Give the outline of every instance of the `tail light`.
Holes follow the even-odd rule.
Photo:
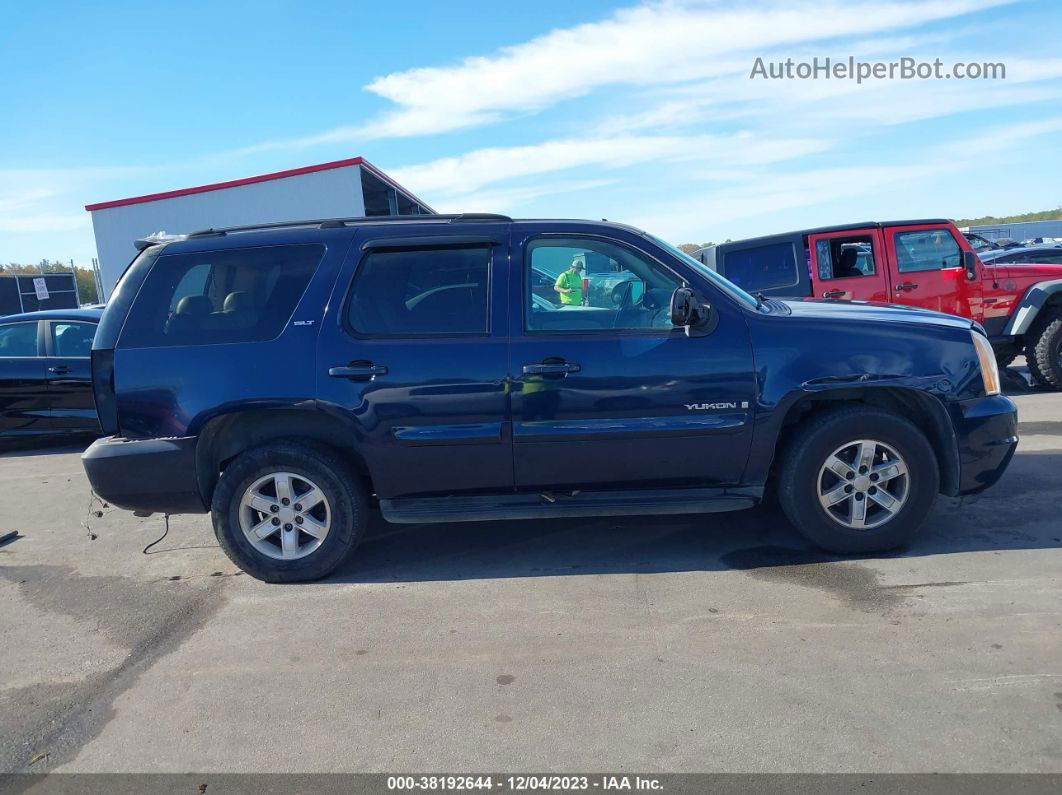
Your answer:
[[[114,378],[114,349],[104,349],[91,351],[92,381],[95,404],[99,422],[104,435],[113,435],[119,433],[118,416]]]

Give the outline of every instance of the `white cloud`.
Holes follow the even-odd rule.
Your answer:
[[[725,135],[647,136],[625,136],[561,139],[520,147],[496,147],[477,150],[455,157],[443,158],[422,164],[390,170],[395,179],[415,192],[436,195],[469,193],[489,184],[586,166],[615,168],[656,161],[718,161],[733,165],[770,163],[822,151],[829,147],[829,141],[807,138],[780,139],[746,133]]]
[[[606,19],[554,31],[489,55],[468,57],[456,65],[417,68],[385,75],[370,82],[365,88],[394,104],[395,108],[364,124],[345,126],[301,138],[263,143],[240,150],[242,154],[381,138],[434,134],[477,126],[509,117],[513,113],[533,112],[611,86],[663,86],[718,76],[732,70],[735,55],[763,55],[773,48],[853,36],[866,43],[873,35],[956,17],[1013,0],[865,0],[861,2],[764,2],[735,8],[719,2],[656,2],[621,10]]]
[[[913,155],[908,162],[818,169],[775,174],[724,169],[690,174],[691,179],[715,180],[723,183],[708,190],[695,187],[676,201],[631,213],[630,222],[674,240],[701,239],[712,232],[719,238],[720,225],[743,219],[768,217],[771,213],[832,203],[841,200],[892,195],[897,199],[915,195],[925,186],[938,184],[942,180],[977,174],[988,156],[998,165],[1022,145],[1042,137],[1062,132],[1062,116],[1039,121],[999,127],[988,132],[955,141],[942,141]],[[823,224],[863,219],[861,211],[855,211],[856,218],[822,218]],[[793,225],[784,223],[763,229],[761,233],[781,232]],[[949,214],[948,208],[939,208],[937,214]]]
[[[584,191],[601,189],[617,184],[618,180],[604,179],[589,179],[587,180],[551,180],[533,185],[472,192],[448,196],[442,199],[435,209],[441,212],[495,212],[508,213],[537,199],[547,196],[555,197],[554,201],[563,201],[563,198]]]

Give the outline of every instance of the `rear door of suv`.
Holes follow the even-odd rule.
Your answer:
[[[513,487],[509,401],[507,315],[508,224],[496,223],[464,226],[459,234],[404,233],[389,225],[365,228],[356,238],[335,287],[320,334],[317,358],[319,405],[326,411],[342,415],[357,434],[357,442],[380,498],[508,489]]]
[[[811,271],[816,297],[846,300],[889,301],[889,291],[881,232],[876,227],[808,235],[808,243]]]

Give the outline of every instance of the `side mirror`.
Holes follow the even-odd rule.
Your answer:
[[[699,328],[707,326],[712,316],[712,311],[710,306],[700,301],[692,289],[688,287],[678,287],[672,295],[670,312],[672,324],[677,327],[685,327],[689,329]]]
[[[978,278],[977,261],[977,255],[971,251],[962,251],[962,257],[963,265],[965,269],[967,280],[974,281]]]

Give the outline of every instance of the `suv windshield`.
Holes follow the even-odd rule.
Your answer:
[[[753,296],[696,259],[687,254],[680,249],[649,234],[645,234],[647,238],[665,249],[707,278],[718,287],[739,301],[754,309],[758,309],[761,302]]]

